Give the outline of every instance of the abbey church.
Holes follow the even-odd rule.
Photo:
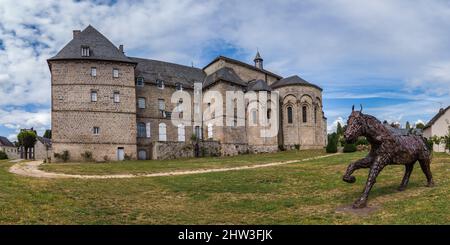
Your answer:
[[[273,152],[285,149],[322,149],[326,143],[326,119],[323,112],[322,89],[318,86],[308,82],[296,75],[284,77],[264,69],[262,56],[257,52],[252,64],[222,56],[217,57],[201,69],[162,61],[127,56],[122,45],[117,47],[91,25],[81,31],[77,30],[73,31],[73,39],[48,61],[51,74],[52,104],[52,149],[55,157],[66,151],[73,161],[81,160],[90,152],[94,160],[101,161],[132,159],[170,159],[182,157],[205,156],[222,156],[249,153]],[[226,91],[240,91],[244,93],[266,91],[269,95],[278,92],[278,110],[267,110],[267,118],[276,120],[279,126],[276,134],[270,137],[262,137],[258,126],[253,126],[258,120],[257,111],[247,110],[250,102],[246,100],[240,102],[245,110],[244,116],[233,120],[243,120],[243,125],[225,123],[226,117],[221,111],[213,112],[209,118],[202,117],[200,121],[194,121],[195,116],[186,117],[189,122],[174,125],[171,120],[175,115],[183,119],[186,114],[175,113],[176,104],[186,101],[171,102],[172,94],[177,91],[187,92],[194,98],[196,84],[200,84],[200,93],[215,91],[226,97]],[[192,100],[193,114],[195,110],[211,110],[209,102]],[[222,127],[212,124],[210,120],[224,120]],[[225,113],[226,104],[224,99],[222,106]]]

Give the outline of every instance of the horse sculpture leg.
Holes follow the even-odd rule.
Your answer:
[[[354,183],[356,180],[357,179],[353,176],[352,175],[355,170],[362,168],[369,168],[373,161],[373,157],[369,156],[368,156],[364,158],[356,161],[350,164],[349,165],[347,169],[345,175],[344,173],[343,179],[344,181],[350,183]]]
[[[430,159],[428,158],[422,158],[424,159],[419,159],[419,161],[421,168],[425,175],[427,179],[427,186],[429,187],[433,187],[434,185],[434,184],[431,171],[430,168]]]
[[[376,178],[387,163],[388,162],[377,160],[379,161],[376,160],[371,167],[365,188],[360,198],[355,201],[353,205],[353,208],[362,208],[366,207],[367,203],[368,196],[373,186],[376,182]]]
[[[412,162],[412,163],[405,165],[405,173],[402,181],[401,184],[398,189],[400,191],[404,191],[406,188],[408,184],[410,176],[413,170],[415,162]]]

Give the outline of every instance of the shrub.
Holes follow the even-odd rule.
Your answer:
[[[8,159],[8,158],[7,154],[3,151],[0,151],[0,160],[7,159]]]
[[[344,144],[343,152],[346,153],[355,152],[357,149],[356,144]]]
[[[70,158],[70,154],[68,150],[65,150],[61,153],[54,153],[54,157],[60,159],[64,162],[67,162]]]
[[[359,145],[369,145],[369,143],[366,137],[359,137],[356,142],[355,144],[358,146]]]
[[[132,154],[129,155],[127,154],[124,155],[124,160],[131,160],[132,158]]]
[[[109,161],[109,157],[106,155],[104,155],[103,158],[104,161],[107,162]]]
[[[328,143],[326,148],[326,152],[329,153],[336,153],[337,151],[337,149],[338,137],[336,133],[332,133],[332,134],[328,136]]]
[[[294,146],[296,150],[299,150],[300,148],[300,144],[295,144]]]
[[[281,151],[285,151],[286,150],[284,146],[285,145],[278,145],[279,150]]]
[[[88,162],[93,160],[93,156],[92,152],[88,151],[83,152],[85,153],[81,153],[81,155],[85,162],[86,161]]]
[[[433,147],[434,141],[432,139],[428,139],[427,138],[426,143],[428,150],[433,151]]]

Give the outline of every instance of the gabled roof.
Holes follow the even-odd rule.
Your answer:
[[[211,74],[206,77],[203,84],[203,88],[204,88],[208,87],[217,82],[221,80],[225,81],[242,86],[246,87],[247,83],[241,80],[241,78],[236,74],[234,70],[228,67],[223,67]]]
[[[37,136],[37,140],[38,140],[43,144],[47,146],[51,146],[52,144],[51,139],[45,138],[46,137]]]
[[[219,56],[217,57],[203,68],[203,70],[205,69],[217,61],[222,59],[230,63],[233,63],[238,65],[243,66],[250,69],[264,73],[274,77],[278,79],[281,79],[282,77],[276,74],[271,72],[264,69],[260,69],[256,67],[253,65],[248,64],[241,61],[230,58],[223,56]]]
[[[439,111],[425,126],[424,129],[425,129],[432,126],[443,114],[445,114],[446,111],[450,109],[450,106],[448,106],[448,107],[444,109],[442,107]]]
[[[253,80],[248,83],[247,91],[272,91],[272,90],[264,80]]]
[[[163,80],[165,84],[172,85],[174,86],[176,83],[180,83],[186,88],[193,88],[194,82],[203,82],[205,77],[205,73],[201,69],[172,63],[154,60],[131,57],[129,57],[132,61],[137,63],[135,70],[135,77],[144,77],[144,82],[152,83],[156,83],[156,80]]]
[[[81,59],[86,60],[94,60],[117,61],[121,62],[134,63],[126,56],[110,41],[102,34],[90,25],[79,33],[65,46],[53,57],[47,60],[49,61],[60,60],[77,60]],[[81,47],[84,46],[89,47],[90,51],[90,56],[86,57],[81,56]]]
[[[322,90],[323,89],[318,86],[308,82],[305,80],[296,75],[294,75],[277,81],[271,84],[271,88],[273,89],[285,86],[293,85],[297,85],[308,86],[316,88],[322,91]]]
[[[5,137],[1,136],[0,136],[0,146],[14,147],[16,146]]]

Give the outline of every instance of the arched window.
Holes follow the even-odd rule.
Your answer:
[[[302,108],[302,115],[303,123],[306,123],[307,121],[307,108],[308,107],[304,106]]]
[[[138,137],[146,137],[147,133],[146,132],[146,127],[145,123],[141,122],[140,121],[137,125],[138,133]]]
[[[315,106],[314,109],[314,121],[316,125],[317,123],[317,106]]]
[[[287,107],[287,113],[288,123],[293,123],[293,116],[292,107],[288,106],[290,107]]]
[[[270,119],[271,117],[271,109],[267,109],[267,119]]]
[[[159,126],[159,141],[165,141],[167,140],[166,129],[166,124],[164,123],[160,123]]]
[[[185,142],[185,126],[183,124],[179,124],[178,127],[178,141],[181,142]]]
[[[208,135],[208,138],[213,138],[213,126],[210,122],[207,126],[207,129],[208,133],[207,131]]]

